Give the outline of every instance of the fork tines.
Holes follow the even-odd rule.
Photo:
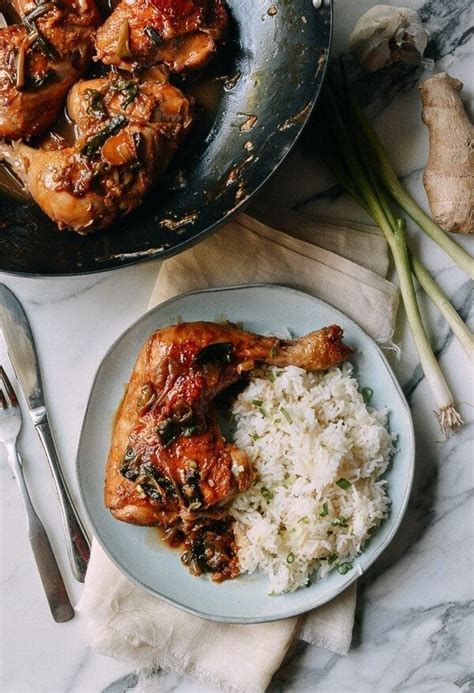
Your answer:
[[[0,406],[4,409],[10,406],[17,406],[18,402],[15,392],[9,380],[3,367],[0,364]],[[9,401],[8,403],[5,391],[8,397]]]

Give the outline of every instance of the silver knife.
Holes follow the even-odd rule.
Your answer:
[[[67,488],[56,450],[48,419],[38,359],[31,330],[27,318],[21,305],[16,297],[4,284],[0,283],[0,326],[3,332],[10,358],[19,384],[27,403],[32,420],[44,448],[56,488],[67,544],[68,554],[73,574],[76,579],[83,583],[90,554],[90,543]]]

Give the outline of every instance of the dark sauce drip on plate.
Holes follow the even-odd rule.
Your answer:
[[[204,518],[195,522],[192,526],[184,528],[184,526],[178,523],[165,527],[158,527],[157,531],[161,540],[171,548],[181,550],[181,561],[194,576],[209,574],[214,582],[220,582],[234,578],[240,574],[240,570],[237,555],[237,547],[233,530],[233,519],[224,514],[221,518]]]

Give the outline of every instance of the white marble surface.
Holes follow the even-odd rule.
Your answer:
[[[438,692],[473,689],[472,553],[472,444],[473,392],[472,373],[465,356],[439,319],[428,307],[430,331],[440,355],[441,363],[467,424],[452,440],[443,440],[432,414],[432,400],[402,318],[395,338],[402,344],[402,355],[393,366],[409,397],[415,423],[417,444],[416,479],[409,510],[395,541],[360,584],[357,617],[352,650],[346,659],[302,644],[275,678],[270,691],[397,691]],[[2,279],[22,300],[36,336],[53,424],[67,479],[77,500],[74,460],[80,421],[95,369],[110,343],[145,310],[158,267],[155,262],[138,267],[85,278],[32,280],[3,275]],[[4,457],[0,452],[1,494],[1,684],[4,693],[75,693],[122,692],[136,688],[137,678],[127,665],[91,653],[81,617],[63,626],[52,623],[26,539],[24,518],[17,490]],[[371,106],[378,127],[400,173],[415,196],[426,205],[421,181],[422,167],[427,155],[427,134],[419,119],[420,106],[416,83],[420,75],[412,70],[400,70],[397,75],[360,82],[360,94]],[[263,191],[263,198],[298,209],[346,218],[363,219],[361,212],[333,184],[301,145]],[[404,4],[420,9],[432,32],[432,55],[436,60],[436,69],[446,69],[465,82],[466,97],[472,97],[472,17],[469,0],[404,0]],[[51,537],[72,597],[77,601],[82,588],[70,578],[54,492],[41,448],[29,422],[25,422],[20,445],[35,503]],[[427,264],[462,313],[469,310],[469,286],[466,279],[432,243],[411,229],[413,240]],[[356,17],[375,3],[368,0],[336,0],[335,50],[344,48]],[[152,688],[157,691],[205,691],[192,682],[158,674]],[[462,239],[463,244],[472,248],[472,239]],[[0,359],[5,362],[5,351],[0,344]]]

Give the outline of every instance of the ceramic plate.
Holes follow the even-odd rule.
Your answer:
[[[98,369],[85,413],[77,454],[77,474],[83,501],[96,538],[117,567],[135,583],[178,607],[200,616],[217,621],[242,623],[265,622],[301,614],[332,599],[360,576],[372,564],[391,541],[403,517],[411,487],[414,464],[414,436],[410,411],[395,377],[381,351],[370,337],[350,319],[324,302],[298,291],[275,285],[255,285],[194,292],[170,300],[147,313],[126,331],[109,350]],[[178,321],[213,320],[222,313],[235,322],[242,321],[247,329],[257,332],[277,332],[287,327],[298,336],[336,322],[343,328],[346,341],[358,349],[353,360],[360,385],[372,387],[374,407],[388,407],[390,430],[398,435],[397,452],[387,473],[388,492],[392,502],[390,516],[374,534],[359,557],[354,561],[352,570],[343,576],[335,571],[322,579],[313,581],[310,587],[279,596],[268,596],[268,583],[264,575],[242,576],[218,585],[204,577],[193,577],[181,564],[179,551],[168,548],[155,538],[156,530],[128,525],[114,519],[103,503],[104,472],[111,439],[113,419],[141,347],[154,330]]]

